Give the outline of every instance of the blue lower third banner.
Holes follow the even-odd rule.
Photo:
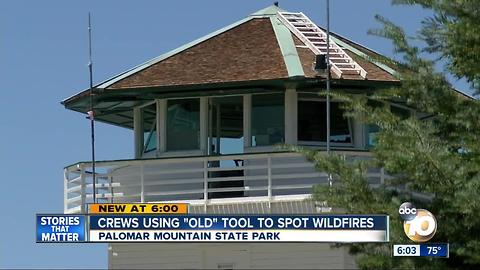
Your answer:
[[[36,242],[49,243],[76,242],[82,242],[86,241],[85,216],[81,215],[73,215],[51,214],[38,214],[36,217]]]
[[[91,215],[89,219],[89,242],[96,242],[347,242],[389,242],[389,217],[384,215],[291,215],[287,216],[273,215],[179,215],[172,216],[146,215],[134,216],[130,215]]]

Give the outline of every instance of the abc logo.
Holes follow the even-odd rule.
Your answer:
[[[432,213],[427,210],[423,209],[416,209],[411,203],[407,202],[400,205],[399,212],[400,216],[404,221],[404,231],[408,238],[416,242],[425,242],[429,240],[434,236],[436,232],[437,226],[436,220]]]

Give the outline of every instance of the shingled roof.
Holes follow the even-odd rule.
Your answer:
[[[95,107],[97,111],[102,111],[110,116],[98,119],[131,128],[131,116],[129,111],[123,114],[125,121],[119,124],[120,119],[112,119],[112,114],[106,111],[121,111],[153,98],[174,96],[178,93],[197,91],[210,91],[216,89],[241,91],[247,88],[251,91],[256,88],[279,87],[290,81],[300,82],[313,79],[318,80],[325,79],[312,69],[316,55],[300,41],[278,18],[278,12],[285,11],[274,5],[251,14],[246,18],[131,69],[105,81],[95,86]],[[359,75],[337,76],[332,73],[332,78],[342,85],[358,85],[359,82],[364,85],[380,82],[384,84],[398,83],[394,70],[373,60],[378,54],[362,46],[332,32],[331,38],[337,44],[367,72],[365,79]],[[88,90],[85,90],[61,102],[69,109],[84,112],[88,109]]]

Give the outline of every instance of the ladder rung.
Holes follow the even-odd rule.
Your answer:
[[[344,57],[331,57],[328,59],[333,60],[350,60],[348,58]]]
[[[347,58],[342,52],[340,49],[330,48],[329,50],[325,47],[315,47],[323,53],[327,53],[327,51],[330,52],[331,55],[336,55],[331,57],[335,58],[337,57],[342,58]]]
[[[311,27],[299,27],[296,29],[303,30],[317,30],[317,28],[313,26],[309,26]]]
[[[341,56],[342,54],[335,52],[332,53],[331,51],[330,55],[331,57],[336,58],[338,57],[336,56]]]
[[[346,63],[355,63],[352,59],[345,57],[341,58],[343,57],[330,57],[331,62],[332,61],[337,61],[334,63],[341,63],[339,64]]]
[[[288,21],[292,22],[301,20],[306,22],[310,22],[306,19],[301,17],[296,17],[293,16],[286,18]]]
[[[347,60],[344,60],[344,62],[337,62],[340,60],[329,60],[333,63],[337,65],[354,65],[356,64],[352,62]]]
[[[307,20],[309,19],[302,16],[292,15],[287,15],[289,16],[285,17],[286,19],[291,20],[295,19],[302,20]]]
[[[339,68],[343,71],[359,71],[357,72],[361,71],[357,68]]]
[[[340,49],[341,48],[337,48],[329,47],[329,51],[335,51],[340,53],[338,54],[344,55]],[[327,47],[325,46],[323,46],[315,45],[315,47],[321,50],[327,51]]]
[[[292,25],[297,26],[306,25],[304,26],[309,25],[313,25],[312,23],[308,22],[290,22]]]
[[[282,12],[282,15],[286,15],[289,16],[294,15],[298,15],[303,16],[303,14],[299,12]]]
[[[325,48],[327,47],[327,43],[325,42],[311,41],[314,44],[320,44],[325,46]],[[330,43],[329,47],[335,49],[339,49],[340,47],[335,44]]]
[[[344,55],[337,49],[333,49],[331,47],[329,51],[331,55],[339,55],[340,57],[338,58],[340,58]],[[323,48],[315,47],[321,51],[321,52],[326,54],[327,53],[327,48],[325,47]],[[335,56],[333,57],[336,58]]]

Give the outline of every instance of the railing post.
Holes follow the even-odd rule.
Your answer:
[[[81,165],[80,170],[80,176],[81,194],[81,213],[86,213],[85,209],[86,205],[86,176],[85,169],[83,165]]]
[[[383,166],[380,170],[380,183],[382,186],[385,182],[385,177],[384,168]]]
[[[271,210],[272,192],[272,178],[271,161],[271,157],[270,154],[267,158],[267,178],[268,182],[267,186],[268,198],[268,205],[270,210]]]
[[[141,188],[141,193],[140,191],[141,199],[141,203],[144,203],[145,202],[144,185],[144,166],[142,162],[140,165],[140,172]]]
[[[69,173],[67,169],[64,169],[64,213],[67,213],[68,209],[68,189],[69,177]]]
[[[204,212],[207,213],[208,194],[208,163],[207,159],[204,159],[203,163],[203,167],[204,189],[204,195],[203,193],[204,199]]]
[[[113,203],[114,198],[112,197],[114,197],[113,184],[113,177],[110,171],[108,174],[109,183],[110,187],[110,194],[111,198],[110,199],[110,203]]]

